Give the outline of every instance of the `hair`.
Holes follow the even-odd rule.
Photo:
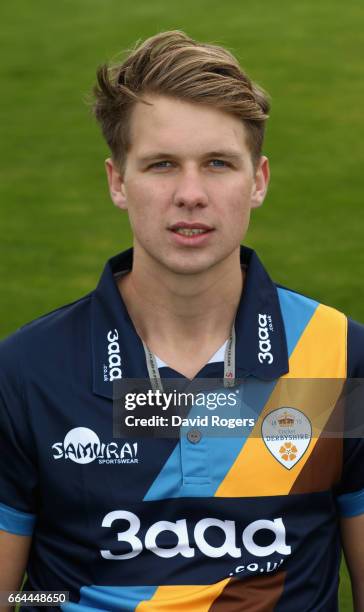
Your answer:
[[[232,114],[241,119],[247,130],[247,143],[255,166],[259,159],[262,149],[266,122],[270,108],[268,96],[256,83],[252,82],[240,66],[236,58],[226,49],[220,46],[198,42],[190,38],[183,31],[175,30],[160,33],[136,44],[123,62],[115,65],[104,64],[97,69],[97,83],[93,90],[94,98],[93,111],[100,125],[105,139],[111,151],[112,158],[122,172],[125,167],[126,157],[131,145],[130,138],[130,126],[131,112],[137,102],[149,104],[144,98],[147,94],[162,95],[199,104],[209,105]]]

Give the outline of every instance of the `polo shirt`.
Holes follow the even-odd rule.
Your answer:
[[[360,437],[328,436],[324,431],[335,429],[346,417],[341,398],[347,379],[364,377],[364,327],[334,309],[272,282],[254,250],[241,246],[241,265],[247,269],[244,287],[235,320],[235,377],[240,383],[251,419],[250,426],[232,435],[207,436],[199,427],[200,439],[191,439],[188,426],[175,437],[113,437],[113,398],[116,379],[149,379],[145,352],[117,288],[116,277],[132,268],[132,248],[108,260],[95,291],[26,325],[0,343],[0,529],[16,534],[33,535],[24,590],[69,590],[70,601],[57,608],[70,612],[88,612],[96,610],[225,612],[240,610],[290,612],[294,609],[336,611],[341,548],[338,527],[338,516],[350,517],[364,513],[364,446]],[[195,378],[221,380],[225,372],[221,359],[208,362]],[[187,379],[159,360],[161,379]]]

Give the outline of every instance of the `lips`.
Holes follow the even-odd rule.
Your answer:
[[[195,223],[177,222],[176,224],[172,225],[169,229],[175,233],[184,236],[191,237],[200,235],[204,234],[213,230],[212,227],[205,224],[199,223]]]
[[[210,243],[211,237],[213,235],[215,228],[202,223],[197,223],[177,222],[168,228],[171,233],[173,242],[179,247],[186,248],[202,248]]]
[[[192,229],[186,228],[178,228],[175,230],[173,230],[174,232],[184,236],[191,236],[200,235],[206,233],[206,230],[197,228],[190,228]]]

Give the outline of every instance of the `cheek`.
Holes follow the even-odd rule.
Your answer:
[[[229,216],[237,221],[242,221],[247,218],[249,218],[251,205],[251,187],[243,183],[238,183],[233,190],[222,192],[220,200],[227,216],[229,210]]]
[[[170,190],[168,184],[163,185],[159,182],[155,182],[141,178],[130,181],[126,187],[127,200],[131,210],[132,208],[136,214],[143,214],[153,217],[156,213],[161,212],[164,205],[169,202],[170,194]]]
[[[139,179],[134,181],[130,181],[127,187],[127,204],[129,220],[133,234],[144,244],[154,242],[156,234],[159,230],[161,222],[165,209],[160,191],[148,182]]]

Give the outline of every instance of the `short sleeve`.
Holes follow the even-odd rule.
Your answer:
[[[346,438],[344,441],[343,466],[341,481],[337,491],[337,502],[339,510],[341,516],[346,517],[353,517],[364,513],[364,440],[355,438]]]
[[[35,449],[27,412],[21,378],[21,372],[22,366],[18,357],[19,331],[0,343],[0,529],[19,535],[31,535],[36,521],[37,507],[37,483],[38,479],[34,455]]]
[[[345,428],[342,477],[337,492],[337,501],[340,514],[344,517],[352,517],[364,513],[364,325],[348,318],[348,328],[347,351],[348,366],[347,377],[348,397],[346,401],[346,424]],[[358,431],[358,437],[352,437],[352,431]]]

